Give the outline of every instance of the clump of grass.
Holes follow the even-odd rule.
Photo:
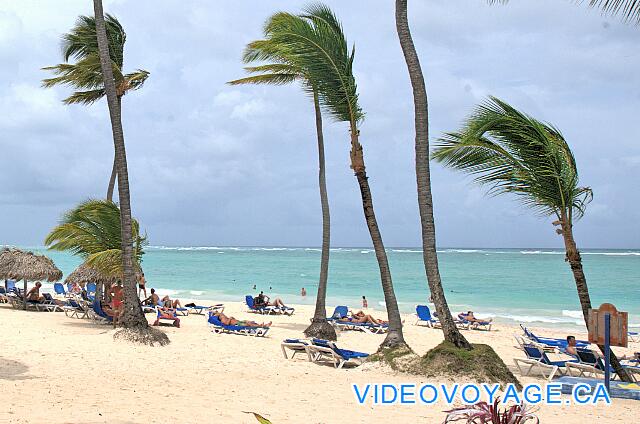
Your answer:
[[[417,361],[420,357],[413,352],[407,345],[402,345],[390,348],[388,347],[382,347],[374,354],[367,359],[372,362],[379,362],[388,365],[392,370],[406,372],[407,364]]]
[[[431,350],[427,354],[411,365],[413,369],[410,372],[431,377],[435,376],[464,377],[483,383],[494,383],[507,384],[512,383],[520,389],[520,383],[502,360],[490,346],[482,344],[473,344],[473,350],[461,349],[450,343],[445,341]]]

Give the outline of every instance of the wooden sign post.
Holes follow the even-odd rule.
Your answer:
[[[597,309],[590,309],[588,316],[588,340],[592,343],[605,346],[605,385],[608,392],[610,384],[610,346],[628,347],[628,313],[620,311],[612,304],[604,303]]]

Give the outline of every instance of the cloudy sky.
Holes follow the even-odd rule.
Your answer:
[[[125,70],[146,69],[152,74],[144,88],[122,99],[133,208],[154,245],[319,245],[321,236],[317,176],[317,157],[312,104],[298,87],[230,87],[224,82],[243,76],[240,54],[247,42],[260,37],[263,21],[276,10],[299,11],[308,2],[292,0],[249,0],[230,2],[203,0],[105,0],[105,10],[117,16],[127,31]],[[410,0],[411,25],[428,82],[432,137],[456,128],[477,103],[491,93],[560,128],[574,150],[581,174],[581,183],[593,187],[595,197],[583,219],[576,224],[577,242],[584,247],[638,248],[640,237],[640,129],[638,116],[640,108],[640,29],[602,16],[596,11],[561,0],[513,0],[509,6],[487,6],[483,0]],[[63,212],[83,199],[104,197],[111,167],[113,147],[105,101],[87,107],[61,104],[69,89],[41,89],[42,67],[60,62],[59,36],[71,28],[78,15],[92,13],[91,1],[0,0],[0,244],[39,245]],[[326,0],[342,20],[350,42],[356,43],[355,69],[366,119],[361,130],[376,211],[387,246],[415,246],[420,243],[414,172],[412,99],[408,77],[396,36],[392,0]],[[451,247],[560,247],[561,241],[546,218],[536,216],[509,197],[492,198],[465,177],[434,164],[432,178],[439,245]],[[349,169],[348,134],[346,124],[326,122],[328,185],[332,216],[332,241],[335,246],[369,246],[356,180]]]

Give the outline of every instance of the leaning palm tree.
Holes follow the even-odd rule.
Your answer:
[[[87,200],[64,214],[59,224],[47,236],[44,243],[50,250],[67,251],[82,258],[87,265],[106,277],[123,278],[121,235],[120,210],[116,204],[107,200]],[[146,237],[140,234],[140,228],[137,220],[132,219],[132,231],[134,266],[139,271],[144,247],[146,243]]]
[[[42,69],[52,72],[56,76],[42,80],[43,86],[48,88],[60,85],[70,86],[75,90],[72,94],[63,100],[63,104],[77,104],[90,105],[104,97],[105,92],[98,50],[95,17],[80,16],[72,30],[62,36],[62,52],[64,63]],[[123,74],[124,47],[126,40],[126,34],[122,26],[114,16],[106,15],[105,22],[109,43],[109,53],[111,60],[119,107],[123,96],[129,92],[141,88],[150,74],[146,70],[138,69],[131,73]],[[115,155],[107,192],[107,200],[112,200],[116,177]],[[69,63],[69,59],[76,59],[75,63]]]
[[[591,7],[600,9],[605,14],[612,16],[621,16],[624,22],[632,22],[640,25],[640,0],[588,0],[588,6]],[[491,4],[499,3],[504,4],[508,3],[510,0],[486,0]],[[583,0],[573,0],[577,3],[583,3]]]
[[[442,324],[442,329],[445,339],[460,348],[471,349],[471,345],[460,332],[455,324],[448,306],[442,285],[436,250],[436,244],[435,227],[430,177],[429,154],[429,135],[428,104],[426,87],[419,59],[412,39],[407,16],[407,0],[396,0],[396,26],[399,39],[407,66],[413,90],[415,126],[415,155],[418,202],[421,221],[423,252],[423,259],[429,287],[435,308]]]
[[[448,133],[438,140],[438,144],[433,153],[433,158],[447,166],[476,176],[475,182],[489,185],[493,194],[514,193],[527,206],[544,215],[558,218],[552,223],[561,227],[555,231],[563,236],[567,260],[573,274],[584,319],[588,324],[588,312],[592,305],[579,251],[573,236],[573,221],[583,216],[586,206],[592,198],[591,188],[579,186],[577,166],[572,152],[559,130],[520,112],[500,99],[491,97],[477,108],[459,132]],[[621,376],[629,377],[612,353],[612,363]]]
[[[304,74],[303,70],[295,67],[286,57],[279,56],[277,46],[272,46],[269,40],[258,40],[248,44],[243,55],[243,63],[252,63],[258,61],[266,61],[271,62],[262,65],[244,67],[247,72],[255,74],[247,77],[228,82],[232,85],[255,84],[285,85],[299,80],[304,85],[307,92],[311,93],[314,105],[318,148],[319,168],[318,176],[322,215],[322,241],[320,271],[315,311],[311,324],[304,332],[307,336],[331,340],[336,340],[337,336],[334,328],[328,322],[326,318],[326,299],[330,245],[330,212],[326,185],[324,141],[322,123],[322,116],[318,94]]]
[[[402,324],[392,281],[388,260],[374,210],[372,198],[365,165],[359,127],[363,119],[364,114],[358,102],[358,95],[356,81],[353,73],[354,49],[349,49],[341,24],[329,8],[320,4],[309,6],[302,15],[298,16],[287,13],[277,13],[270,18],[265,27],[266,38],[278,49],[279,54],[286,58],[297,68],[301,69],[309,82],[309,86],[317,90],[320,104],[325,111],[337,121],[349,123],[351,148],[350,156],[351,166],[359,185],[365,218],[377,259],[389,318],[389,331],[381,347],[397,347],[406,345],[402,331]]]
[[[126,154],[123,130],[116,86],[109,52],[109,48],[101,0],[93,0],[94,7],[98,48],[104,87],[109,110],[115,150],[118,182],[121,230],[121,255],[123,275],[124,309],[121,322],[124,327],[133,331],[125,333],[129,339],[151,344],[158,342],[163,345],[169,342],[166,334],[158,331],[152,331],[142,311],[136,289],[136,284],[134,272],[134,255],[132,237],[132,219]]]

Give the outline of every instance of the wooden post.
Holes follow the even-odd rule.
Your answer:
[[[27,280],[25,279],[23,280],[24,284],[23,301],[23,310],[26,310],[27,304]]]

